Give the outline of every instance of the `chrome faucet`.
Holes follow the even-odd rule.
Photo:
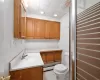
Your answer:
[[[25,49],[22,55],[21,59],[23,59],[28,56],[25,51],[26,51]]]

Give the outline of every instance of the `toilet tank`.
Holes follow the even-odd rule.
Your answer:
[[[63,64],[67,67],[69,68],[69,52],[64,52],[64,60]]]

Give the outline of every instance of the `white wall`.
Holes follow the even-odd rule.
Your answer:
[[[59,43],[59,47],[63,50],[62,57],[62,63],[65,63],[64,53],[67,52],[69,52],[69,13],[65,14],[67,15],[64,15],[60,21],[61,21],[60,30],[61,31],[60,36],[61,37]]]
[[[4,61],[2,57],[2,56],[3,45],[2,47],[3,43],[2,45],[4,38],[3,34],[4,36],[4,4],[2,0],[0,0],[0,76],[2,76],[4,71],[4,67],[1,63]]]
[[[58,40],[27,40],[26,39],[25,44],[26,49],[32,49],[36,50],[43,49],[54,48],[58,48],[59,47],[58,44]]]
[[[21,52],[24,47],[23,45],[24,45],[22,41],[23,40],[18,40],[13,38],[13,26],[14,28],[13,23],[13,1],[15,0],[5,0],[3,5],[4,7],[4,17],[5,18],[1,18],[1,15],[3,17],[1,14],[2,14],[0,11],[0,44],[2,43],[2,48],[1,47],[0,49],[3,49],[2,50],[2,53],[1,50],[0,51],[0,72],[5,72],[2,74],[7,75],[8,74],[9,68],[9,61],[13,59],[12,58],[16,56],[19,52]],[[1,26],[1,20],[3,20],[4,19],[4,21],[3,21],[2,22],[4,26]],[[0,5],[0,10],[1,8],[1,3]]]
[[[65,51],[69,51],[69,13],[68,13],[62,17],[61,21],[60,30],[61,30],[60,37],[61,37],[59,43],[59,47]]]

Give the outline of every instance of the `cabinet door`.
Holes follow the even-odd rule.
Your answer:
[[[21,17],[21,38],[25,38],[26,36],[26,18],[25,17]]]
[[[58,22],[51,22],[52,25],[50,29],[50,39],[60,39],[60,23]]]
[[[10,72],[11,78],[10,80],[22,80],[21,72],[19,71],[12,71]]]
[[[60,39],[60,23],[58,22],[51,21],[47,21],[46,23],[46,27],[45,38],[48,39]]]
[[[55,51],[54,56],[55,63],[56,62],[61,62],[61,55],[62,51]]]
[[[36,19],[35,22],[35,38],[38,39],[44,39],[45,35],[45,21],[43,20]]]
[[[43,80],[43,68],[41,67],[33,67],[35,68],[31,68],[22,70],[22,80]]]
[[[47,63],[50,63],[54,62],[54,57],[53,52],[47,52],[46,55],[46,59]]]
[[[33,25],[34,21],[30,18],[25,19],[27,20],[26,33],[26,38],[32,39],[33,37],[33,31],[34,23]]]
[[[56,36],[55,31],[54,22],[49,22],[51,23],[49,36],[50,39],[55,39],[55,34]]]
[[[60,39],[60,23],[58,22],[54,22],[53,26],[55,31],[54,32],[54,38],[56,39]]]
[[[53,24],[49,21],[46,21],[45,23],[46,27],[44,28],[46,28],[45,33],[45,39],[50,39],[50,33],[52,25]]]
[[[41,56],[44,63],[46,63],[46,53],[42,52],[41,51]]]
[[[14,0],[14,37],[16,38],[20,38],[20,24],[21,12],[21,4],[20,6],[21,0]]]

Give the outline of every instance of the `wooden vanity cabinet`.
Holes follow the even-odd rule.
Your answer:
[[[47,61],[46,60],[46,54],[43,52],[41,52],[41,56],[44,63],[44,65]]]
[[[47,62],[45,63],[53,63],[54,61],[54,57],[53,52],[46,52],[46,60]]]
[[[35,23],[35,31],[34,29],[35,34],[34,38],[37,39],[44,39],[45,37],[45,21],[43,20],[38,19],[34,19],[35,21],[34,25]]]
[[[48,39],[55,39],[59,40],[60,38],[60,23],[59,22],[51,21],[46,21],[45,25],[46,25],[45,38]]]
[[[23,3],[23,0],[14,0],[14,38],[23,38],[21,39],[25,38],[25,34],[26,20],[26,10]],[[23,13],[22,14],[22,12],[23,12]],[[23,17],[24,17],[24,18],[23,19]]]
[[[26,25],[27,23],[26,30],[26,39],[58,39],[59,41],[60,37],[60,23],[59,22],[49,21],[39,19],[31,18],[27,17],[26,22],[27,20]]]
[[[25,39],[55,39],[59,40],[60,38],[60,22],[45,20],[32,18],[26,17],[26,11],[23,0],[14,0],[14,38]]]
[[[55,62],[60,62],[61,60],[61,55],[62,51],[55,51],[54,54],[54,58]]]
[[[11,78],[11,80],[22,80],[21,77],[22,79],[21,73],[22,72],[18,70],[16,71],[12,71],[10,72]]]
[[[27,17],[26,21],[27,19],[26,26],[26,39],[44,39],[45,37],[45,21],[43,20],[35,19]]]
[[[31,68],[20,70],[12,71],[10,72],[11,78],[11,80],[43,80],[43,67],[33,67],[35,68]]]
[[[59,40],[60,38],[60,22],[50,21],[38,19],[26,17],[25,18],[26,14],[25,12],[24,15],[25,13],[24,17],[21,17],[21,12],[20,11],[21,10],[20,7],[21,6],[16,5],[18,6],[20,10],[19,11],[19,12],[15,12],[17,11],[15,8],[14,21],[14,36],[15,38],[28,39],[55,39]],[[16,0],[14,1],[17,2]],[[20,14],[16,14],[19,13],[20,13]],[[16,6],[15,7],[16,9]]]
[[[61,62],[61,58],[62,50],[57,50],[59,51],[46,51],[42,52],[44,51],[40,52],[42,59],[45,64],[49,63],[60,62]]]
[[[50,31],[49,36],[50,39],[58,39],[59,41],[60,37],[60,23],[59,22],[55,22],[51,21]]]
[[[34,36],[35,32],[34,34],[35,28],[35,24],[34,26],[35,21],[31,18],[26,18],[26,22],[27,20],[26,25],[26,39],[33,39],[34,37]]]
[[[36,68],[24,69],[22,72],[22,80],[43,80],[43,68],[41,67],[34,67]]]
[[[50,32],[53,32],[51,31],[52,29],[51,25],[52,27],[52,22],[50,21],[46,21],[45,26],[45,38],[47,39],[51,39],[50,36]]]
[[[21,12],[21,0],[14,0],[14,37],[16,38],[20,38],[20,24]]]
[[[21,17],[21,33],[20,37],[24,39],[26,38],[26,17]]]
[[[53,32],[52,36],[54,37],[51,38],[55,39],[58,39],[59,41],[60,37],[60,23],[58,22],[53,22],[53,30],[52,34]]]

